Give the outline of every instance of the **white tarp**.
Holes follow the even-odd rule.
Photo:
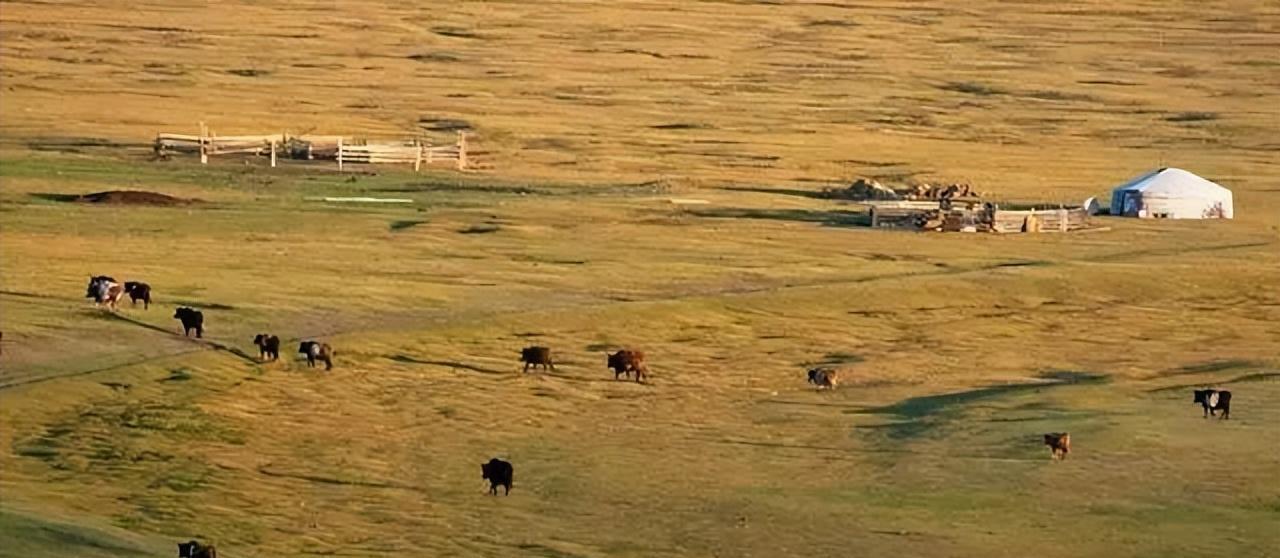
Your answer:
[[[1233,218],[1233,198],[1230,190],[1187,171],[1175,168],[1163,168],[1143,175],[1114,189],[1111,202],[1111,214],[1147,218],[1169,218],[1180,219]]]

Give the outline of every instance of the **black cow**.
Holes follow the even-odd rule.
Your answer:
[[[215,547],[211,545],[205,546],[194,540],[184,543],[178,543],[179,551],[178,558],[217,558],[217,552]]]
[[[264,333],[256,335],[253,341],[260,349],[260,360],[267,361],[269,356],[271,361],[278,360],[279,356],[279,350],[280,342],[279,337]]]
[[[1219,419],[1229,419],[1230,409],[1230,403],[1232,395],[1230,391],[1221,391],[1210,389],[1203,390],[1194,390],[1193,403],[1202,404],[1205,419],[1219,411],[1223,412]]]
[[[192,330],[194,330],[197,338],[201,338],[203,330],[203,316],[202,312],[186,307],[181,307],[175,310],[174,318],[178,319],[182,322],[184,330],[184,336],[189,336]]]
[[[550,348],[538,346],[532,346],[522,349],[521,355],[521,359],[524,364],[524,371],[526,374],[531,366],[536,367],[541,366],[545,370],[555,371],[554,365],[552,361]]]
[[[149,309],[149,305],[151,301],[151,288],[147,283],[137,282],[124,282],[124,291],[130,296],[132,304],[136,307],[136,302],[140,300],[144,301],[144,309]]]
[[[508,495],[513,482],[513,474],[514,470],[511,463],[493,457],[488,463],[482,463],[482,478],[490,481],[491,485],[490,494],[497,496],[497,489],[500,485],[504,487],[504,495]]]
[[[298,352],[302,354],[306,355],[309,367],[314,367],[317,360],[322,360],[325,364],[325,370],[332,370],[332,358],[336,353],[328,344],[311,341],[305,341],[300,344]]]

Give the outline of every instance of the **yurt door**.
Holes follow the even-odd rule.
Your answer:
[[[1131,216],[1138,215],[1140,210],[1140,192],[1126,191],[1124,194],[1122,215],[1127,216]]]

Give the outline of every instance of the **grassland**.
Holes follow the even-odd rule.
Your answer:
[[[874,2],[852,6],[744,2],[370,5],[361,8],[292,2],[179,9],[160,4],[3,4],[0,14],[0,324],[0,556],[169,556],[177,540],[211,539],[225,556],[849,556],[1031,556],[1273,555],[1280,544],[1280,455],[1273,450],[1280,422],[1280,231],[1277,13],[1273,6],[1207,3],[1019,5]],[[1080,200],[1162,161],[1209,176],[1235,190],[1237,220],[1211,223],[1104,220],[1110,231],[1078,235],[923,235],[858,229],[856,207],[810,194],[851,175],[969,179],[1005,200]],[[486,154],[481,172],[356,174],[235,162],[149,161],[141,145],[154,132],[211,120],[222,134],[272,129],[400,135],[423,119],[467,119]],[[88,273],[147,279],[156,289],[156,306],[103,314],[80,298]],[[325,375],[291,358],[260,365],[249,340],[266,330],[290,341],[320,336],[338,347],[337,369]],[[202,200],[179,208],[61,203],[58,197],[127,187]],[[654,362],[651,385],[612,381],[602,352],[622,345],[646,349]],[[1204,421],[1188,390],[1206,384],[1236,392],[1233,421]],[[511,497],[488,498],[476,465],[497,454],[517,464]],[[517,350],[536,341],[556,348],[558,374],[520,376]],[[408,207],[342,206],[303,201],[323,194],[412,197]],[[802,384],[804,366],[840,366],[846,384],[820,394]],[[180,338],[174,305],[205,309],[206,340]],[[1072,457],[1052,464],[1038,434],[1072,431]],[[701,197],[708,205],[676,206],[669,197]]]

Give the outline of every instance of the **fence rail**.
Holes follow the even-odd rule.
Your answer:
[[[417,140],[393,142],[387,141],[350,140],[342,136],[328,135],[307,135],[291,136],[286,133],[265,135],[218,136],[209,132],[201,122],[201,133],[197,135],[169,133],[158,133],[154,145],[157,155],[166,156],[171,153],[199,154],[202,164],[207,164],[210,156],[236,154],[245,154],[270,157],[271,166],[276,167],[279,154],[292,159],[315,160],[335,160],[340,171],[344,169],[346,164],[411,164],[417,172],[423,164],[453,163],[459,171],[468,168],[468,150],[466,133],[459,130],[456,143],[442,146],[433,146]]]

